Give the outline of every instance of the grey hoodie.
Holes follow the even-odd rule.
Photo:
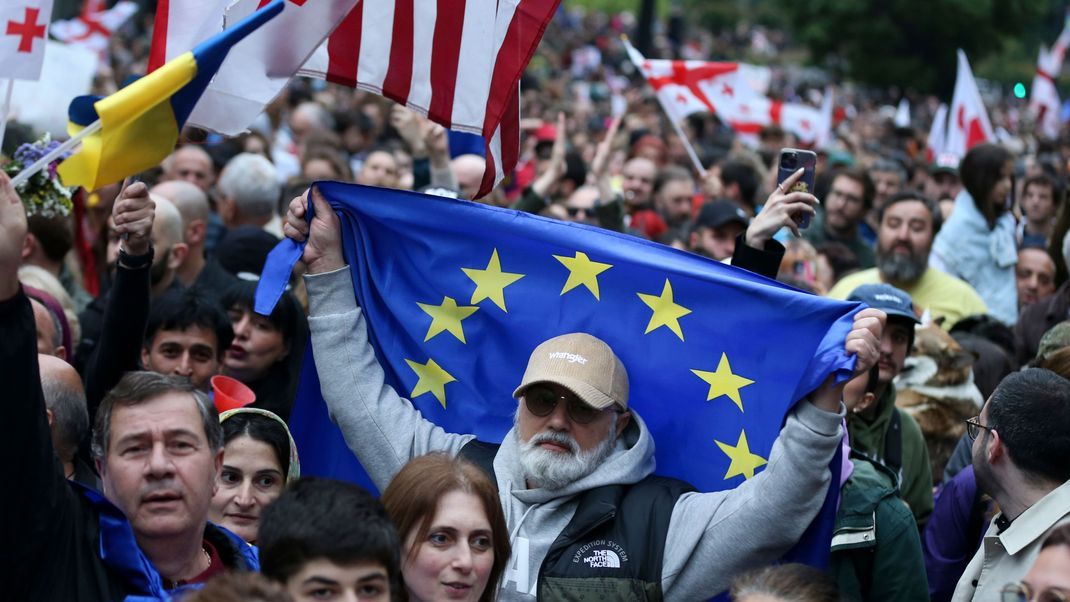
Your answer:
[[[795,543],[821,507],[831,478],[828,466],[842,436],[840,414],[825,412],[803,401],[789,415],[763,472],[731,491],[683,494],[672,510],[662,570],[662,588],[668,600],[705,600],[726,589],[733,578],[745,570],[773,562]],[[409,459],[431,452],[456,453],[475,436],[448,433],[426,419],[384,382],[384,373],[369,342],[364,317],[355,302],[349,267],[332,272],[305,277],[310,303],[309,327],[323,396],[348,445],[381,491]],[[633,412],[633,418],[609,457],[593,473],[559,490],[527,489],[520,464],[515,429],[507,434],[493,463],[513,549],[498,600],[535,600],[538,572],[546,552],[575,513],[579,493],[603,485],[636,483],[655,472],[654,442],[642,418]]]

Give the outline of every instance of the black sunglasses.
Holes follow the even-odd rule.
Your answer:
[[[549,387],[542,385],[533,385],[524,390],[523,397],[528,411],[538,417],[546,417],[554,411],[559,401],[565,401],[567,414],[572,421],[581,424],[589,424],[605,411],[591,406],[574,395],[559,395]],[[624,411],[613,405],[612,410],[619,414]]]

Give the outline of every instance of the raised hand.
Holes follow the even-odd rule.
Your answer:
[[[17,293],[19,288],[18,273],[27,230],[27,220],[23,204],[8,175],[0,169],[0,301],[9,299]]]
[[[150,198],[147,186],[141,182],[131,182],[127,180],[112,208],[112,216],[115,223],[116,230],[120,235],[124,235],[121,245],[122,250],[130,255],[143,255],[151,249],[151,236],[155,213],[155,202]]]
[[[782,227],[788,227],[796,237],[800,235],[798,224],[803,215],[816,215],[815,207],[819,202],[814,195],[802,191],[788,192],[803,175],[804,171],[801,167],[776,188],[769,196],[762,209],[749,226],[746,232],[745,241],[749,246],[761,249]]]
[[[344,266],[345,262],[341,246],[340,219],[322,196],[317,188],[312,188],[312,196],[314,215],[310,224],[306,218],[306,195],[298,196],[291,200],[282,230],[286,236],[298,242],[308,241],[303,252],[302,259],[308,268],[310,274],[333,271]]]

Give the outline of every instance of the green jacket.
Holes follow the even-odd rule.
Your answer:
[[[904,601],[927,601],[929,597],[920,537],[910,511],[895,492],[895,477],[888,469],[852,453],[854,471],[842,489],[840,506],[836,519],[828,571],[836,578],[844,599],[861,602]]]
[[[895,406],[896,391],[893,384],[889,384],[886,391],[876,403],[876,416],[870,421],[858,414],[848,414],[848,429],[852,448],[873,459],[886,464],[887,436],[894,412],[898,412],[901,436],[901,465],[899,484],[900,497],[907,502],[920,528],[924,525],[933,508],[932,479],[930,460],[927,447],[919,426],[912,416]]]
[[[825,215],[823,210],[819,210],[809,227],[802,231],[802,236],[814,246],[816,247],[826,242],[839,242],[848,247],[856,256],[862,269],[868,269],[876,266],[875,252],[872,246],[865,242],[860,233],[856,233],[854,239],[844,239],[836,238],[825,230]]]

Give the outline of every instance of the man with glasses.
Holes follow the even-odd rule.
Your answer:
[[[967,433],[972,439],[973,466],[979,488],[993,498],[1000,509],[985,534],[982,544],[957,584],[952,602],[997,600],[1006,583],[1020,580],[1034,563],[1047,533],[1057,527],[1070,523],[1070,381],[1050,371],[1033,368],[1012,374],[1002,381],[983,408],[979,416],[967,421]]]
[[[853,168],[847,168],[833,174],[830,187],[823,201],[823,211],[819,211],[813,222],[803,233],[804,237],[816,247],[827,242],[839,242],[846,245],[856,256],[862,269],[872,268],[877,264],[873,248],[861,237],[860,224],[872,206],[875,192],[875,187],[868,173],[864,170]]]
[[[697,493],[687,483],[654,475],[654,441],[643,419],[630,407],[628,371],[607,343],[586,333],[571,333],[552,338],[535,347],[514,396],[518,401],[513,427],[499,446],[477,442],[473,435],[448,433],[428,420],[386,383],[369,340],[365,319],[354,298],[351,275],[342,256],[338,217],[314,190],[315,217],[307,223],[301,198],[292,202],[285,233],[296,240],[309,239],[303,253],[310,304],[310,326],[323,395],[348,444],[380,489],[413,457],[436,451],[467,458],[494,476],[514,545],[498,594],[498,600],[573,599],[707,599],[726,589],[733,575],[776,560],[796,543],[823,503],[830,481],[829,463],[842,440],[842,386],[826,382],[790,411],[764,471],[733,491]],[[844,347],[858,357],[857,370],[864,371],[875,365],[884,314],[869,308],[858,313]],[[667,390],[663,402],[671,405],[675,392]]]
[[[1030,570],[1021,581],[1007,584],[1002,591],[1002,602],[1070,602],[1070,525],[1065,525],[1054,530],[1045,540],[1036,561]]]

